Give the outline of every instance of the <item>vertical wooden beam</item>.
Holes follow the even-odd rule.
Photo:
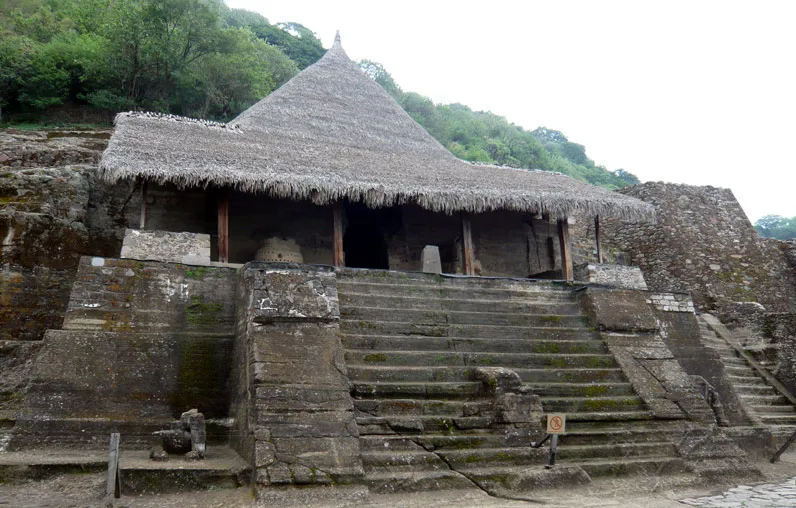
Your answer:
[[[601,247],[601,241],[600,224],[599,215],[596,215],[594,220],[595,228],[595,237],[597,253],[597,259],[598,263],[603,263],[603,259]]]
[[[563,220],[558,220],[557,224],[558,228],[562,270],[562,280],[573,280],[574,278],[571,256],[569,245],[568,223],[566,219]]]
[[[342,200],[333,204],[333,243],[334,247],[333,262],[333,266],[345,266],[343,239],[343,217],[344,209]]]
[[[475,261],[471,225],[468,214],[463,211],[461,215],[463,246],[463,252],[464,270],[466,275],[475,275]]]
[[[225,190],[220,192],[218,199],[218,244],[219,262],[225,263],[229,263],[229,193]]]
[[[142,179],[140,183],[140,212],[139,229],[144,230],[146,226],[147,218],[147,204],[146,202],[147,198],[148,182]]]

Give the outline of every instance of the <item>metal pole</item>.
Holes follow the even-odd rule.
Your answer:
[[[551,469],[555,465],[555,461],[557,452],[557,447],[558,435],[553,433],[551,439],[548,457],[548,464],[544,466],[547,469]]]

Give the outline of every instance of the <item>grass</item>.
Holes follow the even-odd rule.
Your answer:
[[[57,122],[45,122],[41,123],[23,122],[16,123],[12,122],[4,122],[0,124],[0,129],[12,129],[26,131],[31,131],[49,129],[91,130],[100,129],[107,129],[113,127],[112,123],[103,123],[99,124],[85,123]]]

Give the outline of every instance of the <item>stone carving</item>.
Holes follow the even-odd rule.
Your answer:
[[[542,408],[539,396],[534,394],[530,388],[522,383],[521,378],[515,371],[501,367],[478,367],[473,370],[472,377],[483,383],[485,393],[494,399],[493,409],[496,423],[509,424],[521,427],[532,427],[536,424],[541,427]]]
[[[184,454],[187,460],[199,460],[204,458],[206,450],[206,435],[204,415],[196,409],[192,409],[182,414],[180,420],[171,422],[169,430],[154,431],[153,435],[160,437],[162,441],[161,447],[153,447],[150,452],[150,459],[157,461],[167,461],[170,454]]]
[[[438,274],[442,273],[440,254],[439,247],[434,245],[426,245],[423,249],[421,255],[422,271],[426,273],[434,273]]]
[[[713,411],[716,419],[716,421],[719,426],[728,427],[729,423],[725,415],[723,406],[720,401],[720,396],[713,386],[703,377],[698,375],[692,375],[691,378],[695,386]]]
[[[303,263],[303,257],[299,246],[294,239],[274,237],[263,240],[262,245],[255,254],[255,261],[272,262],[280,262]]]

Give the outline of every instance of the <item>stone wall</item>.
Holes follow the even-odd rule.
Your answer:
[[[731,425],[748,425],[749,421],[732,386],[727,379],[723,365],[717,353],[704,347],[700,341],[700,329],[693,310],[689,310],[688,295],[678,295],[672,300],[664,300],[665,296],[643,291],[600,288],[587,288],[583,302],[590,318],[638,394],[659,418],[677,418],[685,414],[688,418],[703,424],[716,424],[716,416],[699,391],[692,376],[702,376],[719,392],[725,413]],[[682,301],[683,307],[656,302]]]
[[[179,232],[153,231],[147,231],[127,229],[125,235],[120,257],[126,259],[149,260],[200,265],[210,265],[210,236],[206,234]]]
[[[234,269],[194,267],[176,264],[85,257],[81,260],[65,316],[63,330],[51,330],[46,333],[40,352],[34,363],[22,411],[17,419],[12,447],[23,448],[48,442],[104,446],[109,432],[115,429],[124,433],[126,446],[151,445],[150,431],[160,428],[189,408],[197,408],[209,418],[225,418],[228,413],[228,381],[232,357],[236,273]]]
[[[249,263],[242,270],[238,296],[238,319],[234,358],[232,414],[236,417],[235,437],[231,443],[253,466],[255,487],[285,484],[325,484],[350,480],[363,474],[359,451],[359,436],[350,395],[342,345],[339,336],[339,310],[335,272],[330,268],[309,267],[304,265]]]
[[[642,273],[638,267],[618,265],[602,263],[586,263],[574,266],[574,280],[594,284],[610,286],[620,288],[646,290],[647,286]]]
[[[793,268],[786,260],[787,245],[780,242],[760,239],[730,190],[725,189],[650,182],[622,189],[621,192],[653,204],[657,214],[657,224],[631,224],[614,221],[604,221],[604,245],[610,257],[622,251],[628,264],[639,266],[643,270],[648,286],[655,291],[691,292],[697,309],[721,312],[722,305],[739,301],[758,301],[772,311],[786,312],[796,309],[796,281]]]

